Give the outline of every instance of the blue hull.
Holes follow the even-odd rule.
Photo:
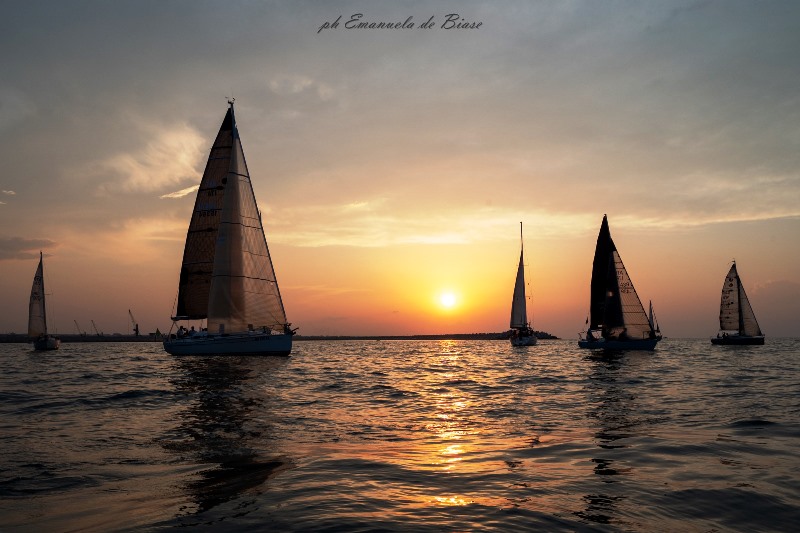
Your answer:
[[[165,340],[163,344],[166,351],[172,355],[279,355],[286,356],[290,355],[292,347],[292,335],[282,334],[256,334],[244,333],[242,334],[218,335],[200,335],[175,339]]]
[[[513,337],[509,340],[513,346],[532,346],[537,344],[537,337],[533,336],[527,336],[523,337]]]
[[[578,341],[578,348],[604,350],[642,350],[653,351],[660,338],[653,339],[629,340],[624,341],[620,340],[606,340],[606,339],[590,341],[582,339]]]
[[[729,336],[711,337],[711,343],[717,345],[731,345],[735,346],[746,345],[764,345],[765,336],[761,336],[727,335]]]
[[[47,335],[44,337],[38,338],[33,341],[34,349],[38,351],[44,351],[55,350],[59,349],[61,339]]]

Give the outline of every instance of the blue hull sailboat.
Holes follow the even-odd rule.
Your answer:
[[[294,331],[287,319],[244,155],[235,119],[233,101],[229,101],[229,107],[211,150],[197,194],[187,234],[180,276],[176,314],[172,317],[173,327],[163,344],[166,351],[174,355],[216,354],[221,355],[290,355]],[[207,327],[198,331],[185,329],[182,321],[207,321]],[[180,323],[176,334],[171,331]]]
[[[584,337],[578,341],[579,348],[614,350],[653,350],[662,337],[654,324],[654,320],[648,317],[612,239],[606,216],[604,215],[597,241],[593,263],[590,293],[590,315],[587,319],[587,330]]]
[[[763,345],[766,337],[761,331],[739,275],[734,261],[726,277],[722,288],[719,319],[720,323],[720,330],[717,337],[711,337],[711,342],[716,345]]]

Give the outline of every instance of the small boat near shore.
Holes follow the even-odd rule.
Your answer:
[[[33,344],[35,350],[42,351],[57,350],[60,346],[60,339],[48,333],[47,325],[44,277],[43,268],[43,255],[40,251],[40,260],[34,276],[30,295],[28,329],[28,336]]]
[[[710,338],[713,345],[764,345],[765,337],[760,328],[748,298],[746,294],[734,260],[725,278],[721,293],[720,312],[719,316],[720,330],[716,337]]]
[[[590,292],[590,314],[587,318],[587,328],[578,344],[580,348],[614,350],[653,350],[662,337],[653,320],[646,313],[639,297],[611,237],[606,215],[604,215],[598,236],[594,256]]]
[[[510,341],[513,346],[531,346],[537,344],[537,339],[530,323],[527,318],[527,299],[524,270],[524,260],[523,256],[524,248],[522,233],[522,222],[520,222],[520,236],[521,248],[519,261],[513,294],[512,299],[510,323],[511,333]]]

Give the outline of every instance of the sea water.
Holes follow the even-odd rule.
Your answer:
[[[768,338],[762,347],[713,347],[708,340],[664,339],[654,352],[596,353],[578,349],[575,341],[542,341],[535,347],[515,347],[504,341],[296,341],[292,357],[172,357],[158,343],[64,343],[58,352],[35,353],[25,344],[0,344],[0,531],[306,531],[794,531],[800,523],[800,340]]]

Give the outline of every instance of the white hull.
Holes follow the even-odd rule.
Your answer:
[[[53,350],[57,350],[60,345],[60,339],[47,335],[42,338],[38,338],[33,341],[34,347],[35,350],[44,351]]]
[[[529,336],[511,337],[510,341],[513,346],[532,346],[537,344],[537,337],[532,335],[533,336]]]
[[[652,339],[628,340],[623,341],[619,340],[609,340],[603,339],[595,340],[591,340],[582,339],[578,341],[579,348],[590,349],[615,350],[642,350],[653,351],[660,338],[654,338]]]
[[[292,335],[286,334],[272,334],[240,333],[242,334],[218,335],[203,335],[189,336],[178,339],[165,340],[163,344],[166,351],[173,355],[289,355],[292,348]]]

